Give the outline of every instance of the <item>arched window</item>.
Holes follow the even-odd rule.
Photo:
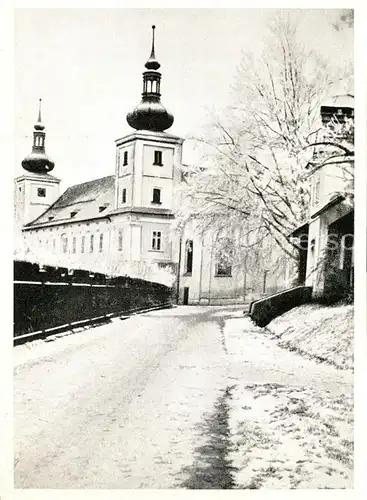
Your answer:
[[[118,251],[122,251],[123,247],[123,230],[119,230],[118,233]]]
[[[63,253],[67,253],[68,247],[68,239],[65,233],[61,235],[61,245],[62,251]]]
[[[232,263],[234,255],[233,241],[230,238],[224,237],[218,239],[219,247],[217,251],[215,269],[215,277],[232,277]]]
[[[339,265],[339,269],[343,271],[345,276],[347,279],[350,287],[353,287],[354,279],[354,234],[345,234],[341,239],[340,256]]]
[[[340,245],[340,254],[339,269],[343,270],[344,269],[350,269],[353,264],[353,258],[354,236],[351,234],[346,234],[342,236]]]
[[[163,166],[162,159],[162,151],[156,150],[154,152],[154,161],[153,163],[154,165]]]
[[[185,247],[185,274],[192,274],[193,262],[193,240],[186,240]]]

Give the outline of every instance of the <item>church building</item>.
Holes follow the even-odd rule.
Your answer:
[[[61,196],[59,191],[60,179],[52,174],[55,164],[46,154],[45,145],[46,133],[41,117],[41,101],[37,123],[34,125],[32,153],[21,162],[25,173],[15,179],[15,220],[34,255],[42,254],[45,250],[68,268],[73,261],[81,268],[94,270],[96,262],[110,264],[107,270],[112,273],[122,269],[121,262],[128,269],[134,269],[138,274],[143,267],[155,266],[170,271],[177,293],[178,302],[188,304],[240,303],[244,301],[245,270],[233,272],[230,265],[217,262],[213,250],[213,237],[209,234],[199,238],[190,228],[179,235],[173,228],[176,198],[175,189],[182,180],[182,155],[183,139],[166,131],[173,125],[174,117],[161,103],[161,80],[160,65],[155,55],[155,29],[153,25],[151,54],[144,67],[142,100],[133,111],[127,114],[127,121],[134,131],[116,140],[116,157],[115,172],[105,177],[69,187]]]

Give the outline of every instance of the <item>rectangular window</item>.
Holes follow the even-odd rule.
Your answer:
[[[74,253],[75,255],[76,251],[76,238],[74,235],[72,242],[72,253]]]
[[[57,240],[53,239],[53,250],[55,250],[56,246],[56,241]]]
[[[116,151],[116,157],[117,171],[120,172],[120,151],[118,148]]]
[[[216,257],[215,274],[216,277],[232,277],[232,263],[234,254],[231,241],[227,238],[222,240],[223,247],[218,253]],[[224,248],[227,250],[223,253]]]
[[[90,250],[89,250],[91,254],[93,252],[94,244],[94,236],[92,233],[90,236]]]
[[[152,250],[161,250],[161,232],[159,231],[153,231],[152,242]]]
[[[100,234],[99,243],[99,251],[102,252],[103,248],[103,233]]]
[[[81,239],[81,253],[84,253],[85,245],[85,236],[82,236]]]
[[[315,188],[315,204],[317,205],[319,203],[320,199],[320,179],[319,174],[316,179]]]
[[[311,199],[312,206],[317,206],[320,200],[320,177],[318,173],[315,174],[312,180],[312,184]]]
[[[155,150],[154,153],[154,165],[163,166],[162,159],[162,151],[159,151]]]
[[[123,188],[122,191],[122,197],[121,201],[124,205],[126,202],[127,196],[126,189],[127,188]]]
[[[226,263],[220,262],[219,261],[216,265],[216,269],[215,274],[217,277],[231,277],[232,275],[232,266]]]
[[[153,198],[152,203],[157,204],[161,204],[161,189],[155,188],[153,190]]]
[[[124,152],[123,161],[123,166],[127,166],[128,164],[128,152],[126,151]]]
[[[38,197],[46,197],[46,189],[44,188],[39,188],[38,187],[37,192]]]
[[[118,233],[118,250],[121,251],[122,251],[123,247],[123,230],[119,230]]]

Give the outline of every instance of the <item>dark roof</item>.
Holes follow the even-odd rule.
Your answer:
[[[345,200],[344,196],[340,195],[337,195],[333,197],[323,206],[315,213],[311,215],[311,219],[314,219],[320,215],[325,212],[330,208],[341,203]]]
[[[26,227],[30,227],[47,224],[51,224],[74,221],[76,222],[90,219],[103,218],[109,215],[114,210],[115,182],[115,175],[105,177],[76,185],[70,187],[38,218],[26,225]],[[100,213],[100,207],[107,207]],[[75,215],[71,216],[72,212]]]
[[[301,235],[306,233],[308,234],[309,227],[309,223],[307,222],[306,222],[294,229],[289,235],[289,237],[296,237],[301,236]]]

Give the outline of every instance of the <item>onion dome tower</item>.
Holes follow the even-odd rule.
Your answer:
[[[131,112],[127,114],[127,121],[129,125],[137,130],[145,130],[157,132],[162,132],[172,126],[174,119],[173,115],[164,107],[160,100],[161,95],[160,91],[161,73],[157,71],[160,67],[160,63],[156,60],[155,53],[155,27],[153,24],[152,29],[152,47],[150,56],[145,65],[146,70],[143,74],[143,87],[142,100],[138,106]]]
[[[22,162],[22,167],[26,170],[33,173],[41,174],[50,172],[54,167],[54,162],[46,155],[45,150],[45,140],[46,134],[44,130],[45,128],[41,120],[41,104],[42,100],[39,98],[39,107],[38,122],[34,125],[33,140],[33,145],[31,154],[26,157]]]

